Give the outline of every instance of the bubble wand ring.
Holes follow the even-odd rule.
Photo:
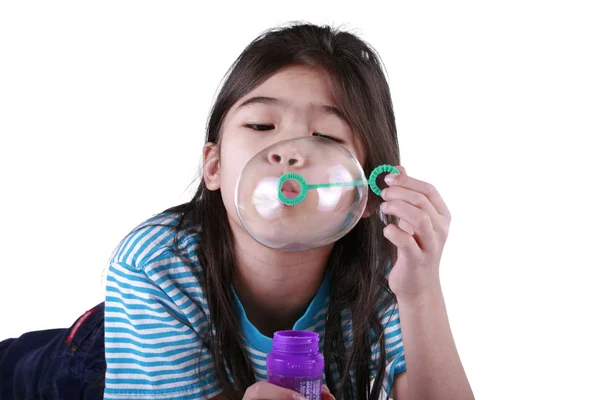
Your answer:
[[[278,198],[281,203],[291,206],[296,205],[300,203],[306,198],[307,194],[309,188],[304,178],[300,175],[296,173],[287,173],[282,175],[279,179],[278,184]],[[291,180],[295,180],[300,186],[300,192],[296,197],[290,198],[284,195],[282,188],[285,182]]]
[[[376,181],[377,177],[383,173],[392,173],[399,174],[398,169],[390,165],[385,164],[381,165],[374,169],[370,175],[368,182],[371,189],[376,195],[381,196],[382,189],[378,187]]]

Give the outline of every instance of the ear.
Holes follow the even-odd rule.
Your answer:
[[[204,159],[203,168],[203,177],[206,185],[209,190],[214,191],[220,189],[220,163],[218,147],[215,143],[209,142],[205,144],[203,151],[203,155]]]

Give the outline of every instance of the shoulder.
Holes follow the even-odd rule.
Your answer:
[[[140,270],[154,260],[166,255],[172,251],[177,247],[184,249],[198,242],[198,234],[185,229],[181,230],[177,236],[177,226],[181,217],[180,213],[164,212],[147,219],[139,224],[126,235],[115,248],[109,262],[124,265],[136,270]]]
[[[162,213],[142,222],[123,238],[113,253],[108,272],[106,290],[107,305],[110,300],[143,308],[147,311],[163,310],[159,316],[166,318],[175,315],[180,321],[184,321],[200,333],[206,329],[208,311],[205,294],[203,273],[199,260],[199,234],[184,227],[178,231],[177,227],[182,215],[173,213]]]

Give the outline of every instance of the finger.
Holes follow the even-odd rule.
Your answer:
[[[327,392],[322,392],[321,396],[321,400],[335,400],[335,398],[331,393]]]
[[[322,385],[322,389],[321,398],[323,400],[335,400],[335,398],[331,393],[327,386],[326,385]]]
[[[441,215],[440,215],[431,202],[424,194],[399,186],[392,186],[383,190],[381,194],[382,199],[386,201],[397,200],[402,200],[426,212],[430,217],[435,231],[442,231],[445,224],[445,218]]]
[[[404,174],[388,174],[385,178],[385,182],[390,186],[401,186],[414,191],[421,193],[427,197],[435,208],[439,214],[450,217],[450,213],[440,194],[434,186],[428,183],[416,179]]]
[[[401,219],[400,219],[397,225],[400,229],[412,236],[413,235],[415,234],[414,230],[411,225],[407,222]]]
[[[251,385],[246,391],[242,400],[307,400],[302,395],[292,390],[280,387],[276,385],[263,381]]]
[[[392,201],[381,203],[381,209],[384,214],[393,215],[409,223],[414,231],[414,235],[421,247],[425,251],[433,251],[435,248],[435,238],[436,238],[431,217],[424,211],[402,200],[392,200]]]
[[[385,227],[383,231],[384,236],[393,244],[398,248],[398,256],[402,258],[415,259],[419,259],[422,252],[414,237],[403,231],[398,226],[391,224]]]

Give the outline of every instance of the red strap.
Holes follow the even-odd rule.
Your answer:
[[[80,317],[78,319],[73,326],[65,342],[66,343],[71,343],[77,331],[80,327],[95,311],[95,309],[91,309],[85,313]]]

